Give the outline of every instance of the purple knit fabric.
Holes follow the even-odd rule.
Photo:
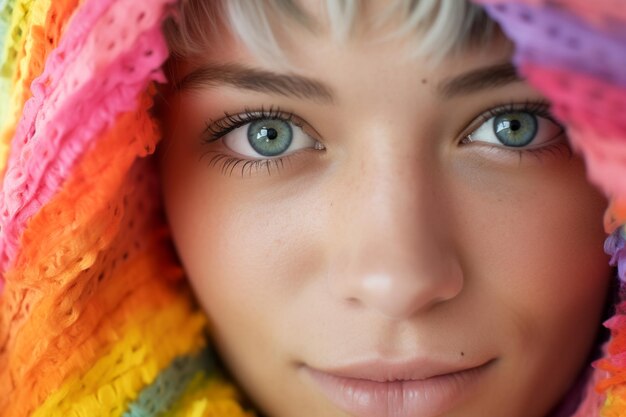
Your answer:
[[[569,68],[575,71],[588,74],[626,87],[626,43],[624,43],[626,28],[620,35],[599,31],[568,12],[553,7],[533,6],[508,2],[510,3],[485,6],[492,18],[502,23],[502,27],[508,37],[515,41],[517,47],[516,64],[529,61],[549,67]]]
[[[616,229],[606,240],[604,247],[606,253],[611,256],[610,264],[614,266],[618,266],[618,272],[620,281],[626,284],[626,252],[624,249],[626,245],[626,242],[624,234],[624,227]]]

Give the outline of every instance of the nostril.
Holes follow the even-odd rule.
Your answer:
[[[342,301],[373,311],[387,318],[398,320],[407,319],[414,315],[427,310],[438,304],[454,297],[458,290],[456,285],[452,285],[436,276],[424,276],[410,271],[383,273],[366,272],[358,273],[354,273],[335,278],[335,295],[339,295]]]

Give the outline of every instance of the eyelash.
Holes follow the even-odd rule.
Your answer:
[[[207,122],[202,135],[203,144],[209,144],[217,141],[232,131],[242,126],[260,119],[280,120],[291,123],[303,129],[304,125],[293,113],[283,111],[278,107],[271,106],[266,110],[263,106],[257,111],[246,107],[242,113],[232,114],[225,112],[223,118],[214,122]],[[549,111],[549,103],[543,99],[539,101],[527,101],[523,103],[511,103],[491,108],[476,117],[465,130],[461,137],[460,143],[465,144],[469,134],[491,118],[513,112],[527,112],[547,119],[559,126],[562,130],[559,136],[563,133],[563,126],[555,120]],[[217,153],[208,163],[213,167],[221,162],[220,172],[225,175],[231,176],[235,168],[241,164],[241,175],[244,176],[247,167],[250,175],[254,172],[266,169],[269,175],[275,170],[279,171],[294,154],[273,158],[249,160],[251,159],[240,158],[214,151],[207,151],[207,153]],[[573,156],[571,150],[567,144],[557,143],[536,148],[515,149],[504,147],[496,150],[511,153],[518,153],[520,161],[524,155],[531,155],[540,158],[543,154],[548,153],[553,155],[557,152],[567,151],[569,157]]]
[[[298,121],[293,113],[285,112],[277,107],[271,107],[266,110],[263,106],[258,110],[252,110],[245,107],[243,113],[233,115],[227,112],[224,112],[225,117],[213,123],[207,121],[206,126],[203,134],[204,138],[204,143],[210,143],[216,141],[237,128],[254,121],[263,119],[280,120],[292,123],[302,129],[302,124]]]
[[[540,100],[536,101],[527,101],[523,103],[511,103],[491,108],[479,115],[478,118],[482,124],[491,118],[499,116],[503,114],[514,112],[525,111],[549,119],[555,123],[557,123],[549,112],[549,103],[545,100]]]
[[[258,110],[253,110],[245,107],[243,112],[238,114],[232,114],[224,112],[225,117],[215,122],[207,122],[202,137],[202,142],[206,145],[217,141],[232,131],[246,124],[262,119],[279,120],[291,123],[298,127],[303,128],[304,126],[293,113],[283,111],[278,107],[271,106],[266,110],[263,106]],[[217,154],[209,160],[209,166],[214,167],[217,163],[221,162],[220,172],[224,175],[231,176],[236,167],[241,164],[241,176],[243,177],[247,169],[249,174],[266,169],[269,176],[274,170],[278,171],[284,167],[285,162],[290,160],[293,155],[264,159],[249,160],[251,159],[240,158],[214,151],[208,151],[207,153],[215,152]]]
[[[561,128],[558,135],[554,136],[553,139],[562,135],[565,130],[562,124],[557,121],[549,111],[550,105],[547,100],[543,100],[531,101],[529,100],[522,103],[509,103],[504,105],[493,107],[484,112],[474,119],[464,131],[462,135],[461,143],[465,144],[470,143],[468,136],[476,129],[491,118],[514,112],[527,112],[549,120]],[[527,148],[517,149],[509,147],[492,147],[495,151],[518,155],[520,164],[524,156],[532,156],[540,160],[542,156],[549,154],[553,156],[558,153],[562,154],[565,153],[569,159],[574,155],[567,142],[557,142],[535,148]]]

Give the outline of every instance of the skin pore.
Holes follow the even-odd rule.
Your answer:
[[[471,393],[435,415],[450,417],[545,417],[571,386],[587,360],[597,333],[611,271],[603,247],[602,215],[607,203],[586,180],[583,162],[570,151],[561,128],[549,119],[541,95],[511,73],[511,47],[503,38],[482,49],[444,58],[439,64],[406,55],[411,42],[404,37],[381,40],[389,28],[370,28],[364,23],[377,7],[365,11],[353,36],[343,43],[332,38],[319,1],[305,3],[323,30],[315,34],[287,21],[276,33],[289,63],[260,59],[227,31],[203,56],[179,62],[165,122],[166,136],[159,152],[165,206],[178,254],[199,300],[212,320],[212,335],[219,352],[241,386],[265,415],[273,417],[349,416],[313,380],[310,370],[330,371],[365,364],[405,364],[426,360],[466,369],[485,365],[480,378],[467,389]],[[291,145],[285,152],[265,157],[254,150],[247,137],[250,118],[257,133],[292,135]],[[511,130],[535,120],[537,131],[524,146],[505,146],[493,133],[495,111],[513,116],[499,120]],[[383,417],[406,416],[391,407]]]

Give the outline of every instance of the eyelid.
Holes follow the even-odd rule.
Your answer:
[[[241,175],[245,176],[246,171],[249,175],[260,170],[265,171],[269,174],[275,170],[280,171],[294,158],[310,150],[322,151],[326,149],[322,142],[316,138],[320,137],[308,122],[291,112],[286,112],[276,107],[271,106],[266,110],[263,106],[256,109],[244,108],[243,112],[233,113],[224,112],[224,117],[215,121],[208,121],[200,139],[203,145],[219,144],[219,149],[212,146],[203,153],[203,157],[209,154],[215,154],[209,164],[214,165],[218,162],[222,163],[222,172],[232,174],[235,168],[241,167]],[[267,120],[267,119],[285,122],[292,125],[293,141],[285,152],[272,156],[265,156],[257,152],[248,142],[247,137],[243,140],[241,135],[247,136],[246,132],[236,132],[241,129],[247,129],[247,125],[259,120]],[[237,135],[233,138],[229,135]]]
[[[210,143],[218,140],[232,131],[240,127],[257,120],[264,119],[281,120],[289,122],[302,129],[304,133],[319,141],[320,135],[302,118],[291,112],[284,111],[277,107],[271,106],[266,110],[262,105],[259,109],[244,108],[243,112],[237,113],[232,113],[224,112],[224,117],[218,120],[206,122],[204,130],[201,135],[203,143]]]
[[[519,112],[528,112],[540,117],[547,119],[560,127],[563,132],[565,129],[563,125],[557,121],[549,111],[550,103],[546,100],[540,100],[534,101],[526,100],[528,101],[517,103],[514,102],[498,106],[492,107],[475,117],[459,135],[458,143],[462,143],[467,140],[472,133],[473,133],[485,123],[492,118],[508,113]]]
[[[288,156],[305,149],[315,148],[319,142],[306,133],[303,129],[290,122],[280,122],[291,124],[290,133],[291,137],[287,146],[283,151],[274,155],[267,155],[259,152],[248,140],[248,131],[249,127],[246,125],[241,126],[231,131],[221,138],[222,144],[228,149],[243,159],[253,160],[274,159]]]

